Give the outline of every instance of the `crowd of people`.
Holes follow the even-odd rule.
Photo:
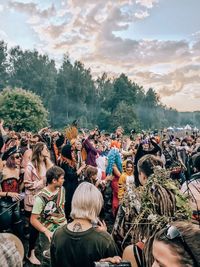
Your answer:
[[[42,129],[37,133],[25,131],[17,132],[4,125],[2,118],[0,124],[0,237],[1,241],[0,266],[22,266],[27,261],[33,265],[58,267],[103,266],[127,266],[138,267],[142,266],[165,267],[196,267],[200,265],[200,132],[178,134],[165,131],[158,131],[137,133],[133,130],[129,135],[125,134],[123,128],[119,126],[113,134],[102,131],[97,127],[93,130],[79,129],[76,121],[63,132],[54,131],[48,127]],[[28,243],[28,249],[24,246],[25,254],[19,248],[20,239],[23,244]]]

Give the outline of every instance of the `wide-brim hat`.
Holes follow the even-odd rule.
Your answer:
[[[5,160],[6,161],[9,157],[17,152],[17,148],[18,147],[14,146],[10,148],[3,153],[2,158],[3,162]]]

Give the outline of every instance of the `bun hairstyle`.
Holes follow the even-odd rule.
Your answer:
[[[158,166],[163,167],[163,163],[161,159],[160,158],[150,154],[143,156],[138,162],[137,168],[138,166],[138,171],[139,173],[142,172],[148,177],[154,173],[154,167]]]

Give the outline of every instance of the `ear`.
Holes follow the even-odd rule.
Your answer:
[[[143,172],[140,172],[139,175],[139,179],[140,183],[142,186],[146,184],[148,178],[147,177]]]

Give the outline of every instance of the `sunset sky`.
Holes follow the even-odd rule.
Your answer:
[[[0,38],[7,42],[9,47],[19,45],[24,49],[36,49],[42,53],[46,53],[56,60],[58,67],[61,62],[64,53],[68,53],[72,60],[79,60],[92,70],[94,77],[106,71],[111,78],[123,72],[131,79],[146,89],[153,87],[160,96],[162,102],[181,111],[189,111],[200,110],[200,0],[72,0],[15,0],[0,0]]]

